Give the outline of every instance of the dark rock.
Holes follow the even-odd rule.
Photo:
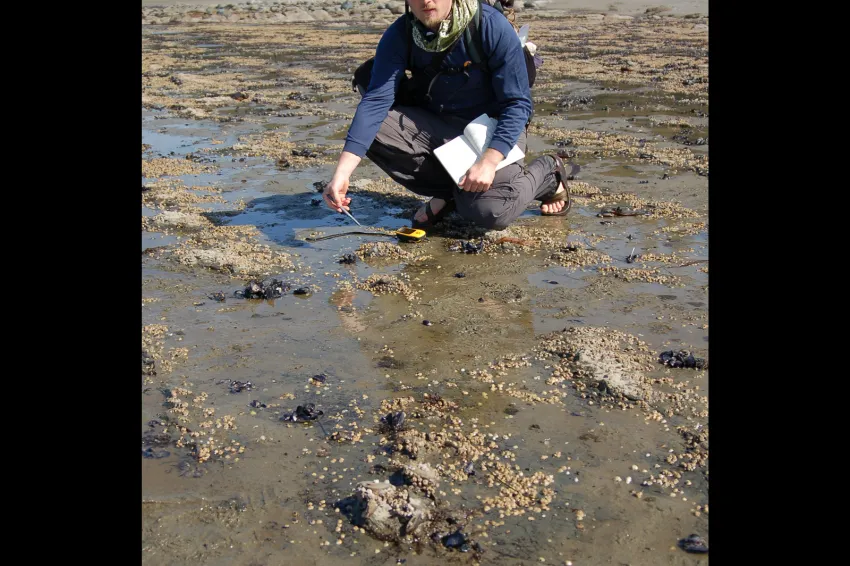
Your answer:
[[[230,392],[234,394],[238,394],[245,390],[250,391],[254,389],[254,384],[249,381],[244,382],[236,381],[230,381]]]
[[[471,241],[463,243],[463,252],[470,254],[477,254],[481,252],[484,246],[483,240],[475,244]]]
[[[164,450],[156,451],[153,448],[150,447],[143,449],[142,454],[143,458],[150,459],[159,459],[164,458],[169,456],[170,454],[169,452]]]
[[[316,411],[314,404],[310,403],[303,406],[298,406],[294,412],[283,416],[280,420],[294,422],[303,422],[315,420],[324,414],[323,411]]]
[[[401,430],[406,417],[406,415],[402,410],[397,412],[393,413],[392,412],[380,418],[380,421],[383,425],[391,430],[396,431]]]
[[[146,351],[142,350],[142,375],[152,376],[156,376],[155,364],[155,360],[153,357],[148,355]]]
[[[234,294],[239,297],[250,299],[272,299],[281,297],[283,293],[287,292],[291,287],[291,285],[273,278],[269,283],[266,283],[255,280],[251,280],[243,290],[237,290]]]
[[[671,350],[660,353],[659,361],[663,364],[672,368],[686,368],[703,369],[707,367],[706,359],[702,358],[694,357],[693,354],[685,350],[675,351]]]
[[[390,356],[384,356],[377,362],[377,367],[393,369],[401,369],[404,367],[404,363],[397,360]]]
[[[449,548],[460,550],[462,552],[468,552],[469,549],[465,535],[459,530],[442,538],[443,545]]]
[[[692,534],[687,537],[679,541],[679,547],[685,551],[691,553],[708,553],[709,550],[707,542],[697,534]]]

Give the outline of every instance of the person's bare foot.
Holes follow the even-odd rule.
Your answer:
[[[445,200],[435,197],[429,201],[430,203],[432,212],[436,215],[445,206],[446,202]],[[426,209],[427,203],[423,206],[415,213],[414,220],[417,222],[427,222],[428,218],[426,213]]]
[[[562,200],[549,204],[541,204],[541,211],[547,214],[551,214],[559,212],[563,209],[566,204],[566,200]],[[561,182],[558,189],[554,195],[561,194],[566,190]]]

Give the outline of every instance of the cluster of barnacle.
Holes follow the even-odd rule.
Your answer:
[[[369,242],[361,245],[355,253],[362,258],[388,258],[402,260],[409,260],[415,256],[398,245],[390,242]]]
[[[548,510],[548,506],[554,498],[554,490],[546,486],[554,482],[554,476],[538,472],[526,477],[518,466],[512,467],[503,463],[494,461],[486,463],[488,487],[495,487],[498,483],[501,487],[499,496],[484,498],[485,512],[489,511],[492,506],[500,509],[500,516],[507,515],[523,515],[528,508],[537,513]]]
[[[421,407],[426,410],[434,412],[440,415],[450,413],[456,411],[458,408],[458,404],[453,401],[442,398],[441,395],[424,393],[423,400],[421,403]]]
[[[640,484],[643,486],[648,486],[657,485],[662,488],[675,488],[680,482],[682,475],[680,472],[673,470],[661,469],[656,477],[656,474],[651,474],[649,478],[645,480]]]
[[[709,455],[708,448],[708,444],[709,434],[707,426],[700,426],[697,432],[692,431],[683,426],[677,427],[677,429],[684,438],[687,451],[679,456],[679,466],[688,471],[692,471],[699,467],[703,467],[707,465]]]
[[[407,465],[402,465],[395,460],[391,460],[390,464],[400,467],[402,475],[407,483],[418,489],[434,500],[436,491],[439,486],[439,473],[426,463],[419,462]]]
[[[376,295],[387,294],[398,294],[403,296],[410,301],[416,296],[415,290],[408,284],[396,277],[391,275],[385,275],[375,274],[356,285],[358,289],[369,291]]]

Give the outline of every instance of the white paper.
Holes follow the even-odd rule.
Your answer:
[[[488,147],[497,126],[498,122],[490,117],[486,114],[482,114],[467,125],[464,129],[464,135],[478,151],[482,155],[487,147]]]
[[[459,184],[460,180],[468,171],[471,166],[481,157],[463,135],[456,138],[434,150],[435,155],[441,163],[455,183]]]
[[[522,46],[525,47],[526,43],[528,39],[529,31],[529,25],[525,24],[519,29],[518,34]]]
[[[435,149],[435,155],[454,181],[458,185],[461,179],[486,150],[493,136],[498,122],[484,113],[465,127],[464,134]],[[523,159],[525,155],[515,144],[507,156],[495,167],[497,171],[510,164]]]

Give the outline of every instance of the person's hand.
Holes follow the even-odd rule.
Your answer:
[[[475,163],[461,179],[459,185],[462,190],[470,192],[486,192],[490,188],[495,176],[495,164],[483,159]]]
[[[336,212],[340,212],[342,209],[349,210],[349,206],[351,199],[346,196],[349,185],[349,178],[335,175],[325,187],[323,191],[323,198],[328,206]]]
[[[483,155],[467,172],[465,176],[460,179],[459,186],[461,189],[469,192],[486,192],[491,186],[495,176],[495,172],[497,165],[505,158],[500,152],[492,148],[487,148]]]

